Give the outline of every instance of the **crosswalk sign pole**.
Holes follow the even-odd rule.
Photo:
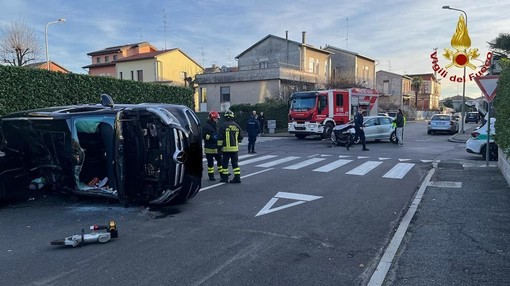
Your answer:
[[[491,115],[492,101],[489,101],[488,104],[488,113],[487,130],[487,134],[486,153],[486,164],[487,168],[489,166],[490,146],[491,120]]]

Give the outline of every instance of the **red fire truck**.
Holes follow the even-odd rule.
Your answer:
[[[373,89],[351,88],[343,89],[312,91],[294,92],[290,97],[290,103],[288,128],[288,132],[295,135],[297,138],[302,139],[309,135],[320,135],[324,138],[330,138],[332,129],[335,125],[348,123],[351,120],[357,108],[360,108],[365,116],[373,115],[377,115],[378,109],[378,100],[379,92]]]

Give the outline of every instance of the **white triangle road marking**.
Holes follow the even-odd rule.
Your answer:
[[[425,163],[429,163],[434,161],[432,160],[421,160],[421,162]]]
[[[400,162],[410,161],[412,159],[399,159]]]
[[[359,156],[356,158],[361,159],[366,159],[370,157],[366,156]]]
[[[316,200],[322,198],[322,196],[317,196],[300,194],[294,193],[282,192],[278,192],[255,216],[255,217],[277,211],[304,203],[310,201]],[[278,200],[280,198],[284,199],[297,200],[297,201],[277,207],[271,208]]]
[[[382,160],[387,160],[392,158],[380,157],[377,159]]]

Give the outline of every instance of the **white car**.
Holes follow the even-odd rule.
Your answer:
[[[394,119],[387,116],[364,116],[364,129],[365,133],[366,141],[373,141],[388,140],[393,143],[397,143],[395,128],[392,123]],[[334,126],[331,138],[334,143],[338,146],[345,144],[346,140],[350,140],[350,135],[354,136],[354,124],[352,120],[348,123],[343,125]],[[355,144],[359,143],[359,137],[358,140],[354,142]]]
[[[487,140],[487,122],[484,125],[477,129],[471,132],[471,136],[466,142],[466,151],[469,153],[481,155],[485,161],[487,158],[486,152]],[[498,157],[498,149],[494,139],[496,133],[495,130],[495,118],[491,118],[490,130],[489,147],[489,160],[497,161]]]

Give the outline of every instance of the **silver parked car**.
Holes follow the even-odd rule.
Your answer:
[[[386,116],[364,116],[364,129],[365,133],[366,141],[372,141],[389,140],[390,142],[397,143],[395,128],[392,124],[393,118]],[[332,134],[332,140],[337,146],[344,145],[349,136],[354,136],[354,124],[352,120],[348,124],[340,125],[334,127]],[[354,143],[359,143],[355,141]]]
[[[452,134],[457,133],[459,129],[459,125],[458,120],[454,116],[447,114],[436,114],[434,115],[433,115],[428,123],[427,129],[427,133],[432,134],[438,132],[446,132]]]

